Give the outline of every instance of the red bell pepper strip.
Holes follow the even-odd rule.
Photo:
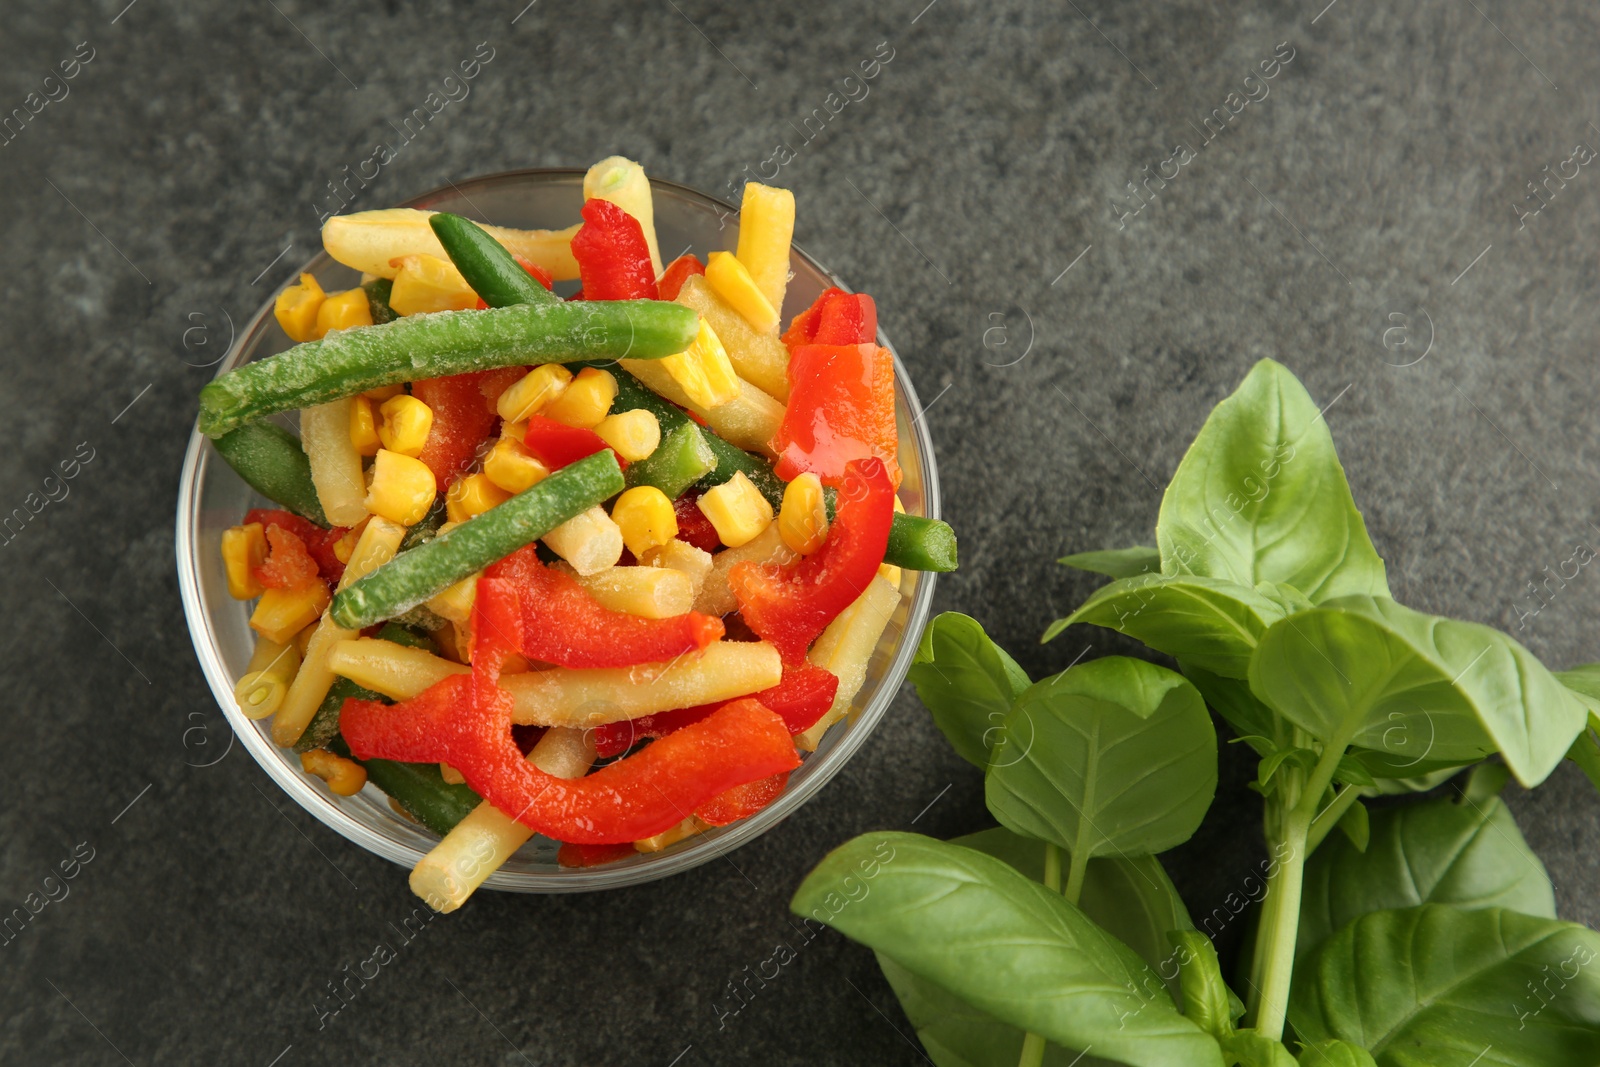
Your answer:
[[[687,278],[697,275],[703,276],[705,272],[704,266],[697,256],[687,253],[675,260],[667,267],[658,283],[658,298],[664,301],[672,301],[676,299]]]
[[[791,390],[785,415],[770,446],[780,456],[774,470],[786,482],[809,470],[828,482],[840,478],[848,461],[873,456],[883,460],[893,484],[898,487],[902,476],[897,461],[898,436],[895,417],[893,359],[889,351],[872,344],[804,345],[792,349],[788,372]]]
[[[584,222],[569,244],[578,263],[584,298],[590,300],[658,299],[658,290],[646,240],[639,222],[614,203],[599,199],[585,201],[581,211]]]
[[[477,598],[496,598],[508,589],[521,610],[520,645],[514,646],[529,658],[566,667],[622,667],[662,662],[702,649],[725,634],[721,619],[695,612],[658,619],[648,619],[602,607],[570,574],[542,565],[533,546],[528,545],[486,569],[477,589]]]
[[[589,429],[569,426],[538,414],[528,416],[524,444],[537,458],[553,471],[610,447],[597,433]],[[628,462],[612,449],[620,468],[626,469]]]
[[[252,509],[245,515],[244,524],[258,523],[265,528],[272,525],[279,526],[299,539],[316,562],[318,571],[323,579],[335,583],[342,577],[345,564],[335,554],[334,545],[348,533],[348,529],[343,527],[324,529],[298,515],[280,509]]]
[[[449,762],[479,795],[535,831],[561,841],[592,846],[642,840],[676,826],[690,812],[732,788],[796,768],[800,761],[781,719],[752,699],[732,702],[701,721],[580,779],[553,778],[526,761],[510,738],[512,700],[481,671],[482,683],[465,674],[447,678],[413,699],[394,705],[347,699],[341,712],[341,731],[357,759],[383,758],[414,762]]]
[[[837,288],[829,288],[807,309],[798,314],[781,338],[791,348],[809,344],[827,344],[832,345],[873,343],[876,338],[877,319],[874,299],[865,294],[851,294]]]
[[[433,414],[433,422],[428,437],[418,458],[433,471],[440,493],[471,466],[479,446],[492,432],[496,422],[495,399],[526,373],[525,368],[509,367],[416,381],[412,383],[412,394],[428,406]]]
[[[893,517],[893,484],[882,461],[875,457],[850,461],[845,470],[835,518],[822,549],[779,571],[749,560],[732,567],[728,582],[739,604],[742,617],[752,630],[778,648],[786,665],[801,663],[810,644],[837,615],[855,601],[875,576],[884,556]]]
[[[605,865],[639,854],[637,849],[630,843],[606,845],[587,845],[572,843],[563,843],[558,851],[558,865],[567,868],[584,868]]]
[[[831,708],[839,679],[824,668],[803,662],[785,667],[779,684],[753,694],[752,698],[780,716],[791,734],[799,734],[810,728]],[[640,740],[659,738],[706,718],[722,704],[706,704],[623,720],[595,728],[592,735],[599,757],[608,758],[622,754]]]
[[[771,777],[737,786],[721,794],[695,811],[696,816],[713,826],[722,826],[753,815],[762,809],[783,792],[789,777],[789,772],[782,772]]]
[[[268,555],[261,564],[250,569],[259,584],[267,588],[293,589],[319,580],[319,568],[300,537],[276,523],[265,526],[265,535],[268,545]]]
[[[678,526],[678,538],[701,550],[714,553],[723,546],[714,526],[697,505],[700,492],[691,490],[674,501],[674,510]]]

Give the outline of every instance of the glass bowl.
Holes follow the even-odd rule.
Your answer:
[[[297,755],[272,743],[267,721],[251,721],[240,712],[232,692],[250,657],[255,636],[248,626],[249,605],[229,597],[219,548],[221,534],[251,507],[269,505],[240,480],[197,430],[192,435],[183,466],[176,518],[176,559],[185,613],[198,658],[220,707],[245,749],[297,804],[355,844],[409,869],[439,840],[433,834],[393,812],[384,793],[370,784],[354,797],[339,797],[301,771]],[[865,685],[855,699],[850,716],[828,730],[816,752],[806,755],[781,796],[753,817],[685,839],[663,850],[592,868],[561,868],[557,861],[557,843],[537,835],[483,883],[488,888],[521,892],[594,891],[651,881],[700,865],[765,833],[815,795],[865,741],[894,698],[908,670],[931,605],[934,575],[905,571],[900,601],[872,658]],[[497,225],[521,228],[560,228],[578,220],[584,171],[575,169],[520,170],[463,181],[420,196],[404,206],[445,210]],[[655,222],[664,263],[689,250],[700,255],[736,246],[739,216],[731,205],[676,183],[653,180]],[[911,515],[939,516],[939,494],[932,443],[904,365],[895,354],[903,504]],[[291,347],[276,324],[270,299],[255,313],[218,367],[218,374]],[[827,286],[844,286],[811,257],[795,247],[783,321],[810,304]],[[358,275],[321,252],[302,267],[331,290],[356,286]],[[880,331],[878,343],[893,349]]]

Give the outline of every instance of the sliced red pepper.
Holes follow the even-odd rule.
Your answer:
[[[268,554],[264,561],[250,570],[260,584],[267,588],[293,589],[319,580],[319,568],[300,537],[276,523],[265,526],[265,535],[268,545]]]
[[[554,280],[551,274],[542,267],[528,260],[519,254],[513,253],[513,257],[520,266],[541,285],[547,290],[553,291]],[[477,310],[487,310],[489,305],[479,297],[477,304]]]
[[[833,345],[873,343],[876,337],[877,321],[875,303],[869,295],[847,293],[838,288],[828,288],[811,306],[797,315],[781,338],[790,348],[810,344],[828,344]]]
[[[696,816],[713,826],[722,826],[756,814],[784,791],[790,772],[785,771],[767,778],[743,784],[721,794],[695,811]]]
[[[752,697],[781,717],[791,734],[799,734],[810,728],[831,708],[838,687],[838,678],[826,669],[807,662],[785,666],[779,685],[754,693]],[[627,751],[640,740],[659,738],[706,718],[722,704],[706,704],[623,720],[595,728],[592,735],[599,757],[609,758]]]
[[[553,471],[610,447],[594,430],[569,426],[538,414],[528,416],[524,443],[528,450]],[[612,449],[620,467],[625,469],[629,463]]]
[[[874,457],[851,461],[845,468],[835,517],[821,550],[779,570],[747,560],[732,567],[728,582],[740,606],[741,616],[753,631],[777,647],[787,665],[803,661],[808,646],[836,616],[857,599],[876,574],[884,556],[893,515],[893,485],[882,461]]]
[[[428,437],[418,458],[432,470],[441,491],[471,466],[478,448],[493,430],[496,422],[495,399],[526,373],[526,368],[510,367],[416,381],[412,383],[412,394],[432,409],[433,421]]]
[[[675,260],[667,267],[658,283],[658,299],[665,301],[672,301],[676,299],[684,283],[689,277],[697,275],[703,276],[705,272],[704,264],[693,253],[686,253]]]
[[[792,350],[788,371],[791,391],[784,417],[770,447],[780,456],[774,470],[785,482],[809,470],[826,481],[840,478],[848,461],[873,456],[882,459],[896,488],[902,476],[897,461],[898,434],[895,420],[893,359],[889,351],[872,344],[826,345],[802,345]]]
[[[558,862],[561,867],[570,868],[584,868],[604,865],[640,854],[631,843],[600,845],[583,845],[585,844],[563,843],[558,851]]]
[[[316,562],[319,574],[324,580],[336,583],[342,576],[345,564],[337,558],[334,545],[349,532],[344,526],[325,529],[298,515],[280,509],[252,509],[245,515],[244,524],[258,523],[265,527],[275,524],[292,533],[299,539]]]
[[[754,700],[733,701],[701,721],[580,779],[556,779],[527,762],[510,739],[511,700],[497,685],[475,685],[471,676],[457,675],[441,681],[414,699],[390,706],[377,702],[346,700],[341,713],[341,729],[356,759],[382,758],[413,762],[447,762],[461,773],[472,788],[501,811],[550,838],[576,844],[611,844],[640,840],[671,829],[698,807],[737,786],[793,769],[800,764],[791,739],[780,718]]]
[[[578,263],[584,299],[591,300],[658,299],[658,290],[646,240],[639,222],[616,204],[598,198],[585,201],[581,211],[584,222],[569,244]]]
[[[658,619],[648,619],[603,607],[568,573],[544,566],[538,559],[535,547],[530,544],[487,568],[477,587],[477,598],[493,600],[508,589],[521,607],[520,651],[529,658],[566,667],[620,667],[663,662],[701,650],[724,635],[721,619],[695,612]]]
[[[700,491],[688,491],[674,501],[674,510],[678,526],[678,538],[701,550],[714,553],[723,546],[714,526],[698,506]]]

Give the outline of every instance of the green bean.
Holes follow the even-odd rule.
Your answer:
[[[614,454],[608,448],[568,465],[527,490],[423,544],[402,553],[336,594],[329,616],[343,629],[358,630],[410,610],[457,582],[540,537],[562,523],[622,491],[626,485]]]
[[[320,503],[311,477],[309,463],[296,436],[273,423],[259,422],[239,427],[212,441],[218,452],[243,480],[263,496],[324,527],[329,525]]]
[[[391,797],[428,829],[442,837],[483,802],[468,785],[445,783],[437,763],[409,763],[379,759],[357,761],[365,768],[369,781]],[[343,737],[335,737],[326,747],[337,755],[352,759]]]
[[[686,421],[670,431],[664,431],[657,447],[647,458],[630,464],[624,474],[629,488],[648,484],[660,490],[670,499],[675,500],[716,467],[716,457],[699,427]]]
[[[211,381],[200,391],[200,431],[213,438],[278,411],[308,407],[387,385],[490,368],[589,358],[660,358],[685,350],[696,335],[698,314],[685,306],[659,301],[565,301],[541,305],[527,304],[487,310],[448,311],[404,317],[388,324],[338,331],[319,341],[303,343],[275,356],[249,363]]]
[[[473,290],[491,307],[505,307],[520,304],[557,303],[558,298],[532,277],[502,244],[476,224],[460,216],[439,211],[430,216],[428,221],[450,259]]]

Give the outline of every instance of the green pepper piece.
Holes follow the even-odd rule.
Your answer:
[[[647,458],[630,464],[625,473],[627,487],[647,485],[657,488],[669,498],[675,500],[717,466],[716,456],[699,427],[686,420],[682,425],[664,433],[657,447]]]

